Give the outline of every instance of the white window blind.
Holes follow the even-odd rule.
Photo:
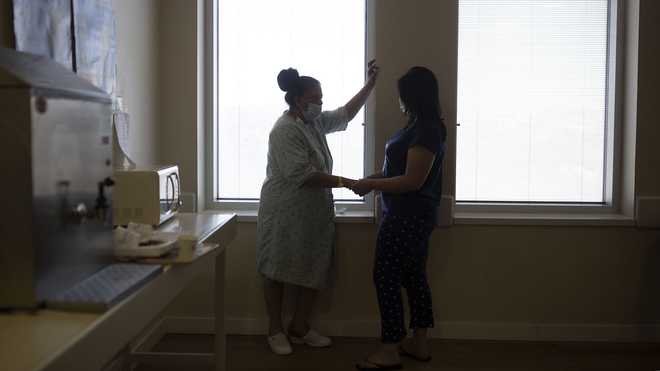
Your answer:
[[[218,12],[218,65],[217,138],[216,199],[257,199],[266,174],[268,135],[274,123],[288,107],[284,100],[284,93],[278,87],[276,78],[282,68],[295,67],[301,75],[316,77],[322,84],[324,110],[334,109],[346,103],[364,85],[365,49],[365,2],[353,0],[220,0]],[[364,115],[361,111],[350,124],[347,131],[328,135],[329,146],[334,159],[334,174],[360,179],[364,172],[364,126]],[[336,190],[334,199],[357,200],[361,198],[346,190]]]
[[[459,201],[555,202],[603,202],[605,150],[608,34],[608,0],[459,0],[458,108],[457,164],[456,194]]]

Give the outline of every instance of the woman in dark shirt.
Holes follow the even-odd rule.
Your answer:
[[[400,355],[408,356],[420,361],[431,360],[427,339],[427,330],[434,326],[431,293],[426,274],[429,238],[436,222],[437,209],[441,197],[442,165],[445,149],[446,130],[441,114],[437,81],[432,71],[423,67],[413,67],[397,81],[401,106],[408,119],[407,125],[392,136],[386,145],[385,159],[382,172],[358,181],[352,188],[356,193],[363,195],[373,190],[381,191],[383,217],[378,231],[375,264],[373,273],[381,316],[382,348],[357,365],[358,369],[401,369]],[[401,286],[405,287],[408,295],[411,317],[410,327],[413,331],[413,337],[404,341],[406,334],[404,322]]]

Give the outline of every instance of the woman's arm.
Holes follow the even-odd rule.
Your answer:
[[[370,179],[374,179],[383,178],[384,176],[383,172],[381,171],[382,172],[375,173],[368,176],[366,178]]]
[[[408,150],[407,154],[406,171],[404,175],[388,178],[367,178],[359,180],[350,188],[356,192],[362,195],[374,190],[378,190],[387,193],[404,193],[418,190],[422,187],[433,165],[435,154],[424,147],[420,146],[414,146]]]
[[[365,104],[367,99],[369,95],[373,89],[376,83],[379,67],[375,64],[375,60],[373,60],[368,63],[368,78],[367,82],[359,92],[350,100],[345,104],[346,112],[347,110],[348,121],[352,120],[359,111],[361,107]]]
[[[353,186],[356,181],[352,179],[328,174],[321,172],[313,172],[307,179],[303,184],[303,186],[313,187],[328,188],[340,188],[344,187],[349,188]]]

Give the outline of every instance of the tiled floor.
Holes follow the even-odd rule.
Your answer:
[[[432,340],[433,360],[427,364],[404,359],[404,370],[423,370],[474,371],[478,370],[499,371],[523,370],[536,371],[594,371],[599,370],[616,371],[651,371],[660,370],[660,344],[567,343],[544,343],[485,341]],[[264,336],[229,336],[228,341],[228,371],[277,370],[355,370],[354,363],[376,347],[376,339],[352,338],[334,338],[335,344],[331,349],[314,349],[303,346],[294,346],[294,354],[289,356],[277,356],[269,351]],[[157,346],[156,351],[197,352],[210,352],[212,347],[212,337],[200,335],[169,335]],[[141,365],[136,369],[140,371],[171,370],[175,369]],[[208,367],[186,367],[177,369],[196,370],[212,370]]]

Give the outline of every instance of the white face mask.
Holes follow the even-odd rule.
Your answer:
[[[303,112],[303,116],[305,120],[305,121],[310,122],[314,120],[321,114],[322,110],[322,105],[312,103],[308,103],[307,107]]]
[[[401,111],[405,114],[406,114],[406,108],[404,104],[401,99],[400,97],[399,100],[399,106]]]

